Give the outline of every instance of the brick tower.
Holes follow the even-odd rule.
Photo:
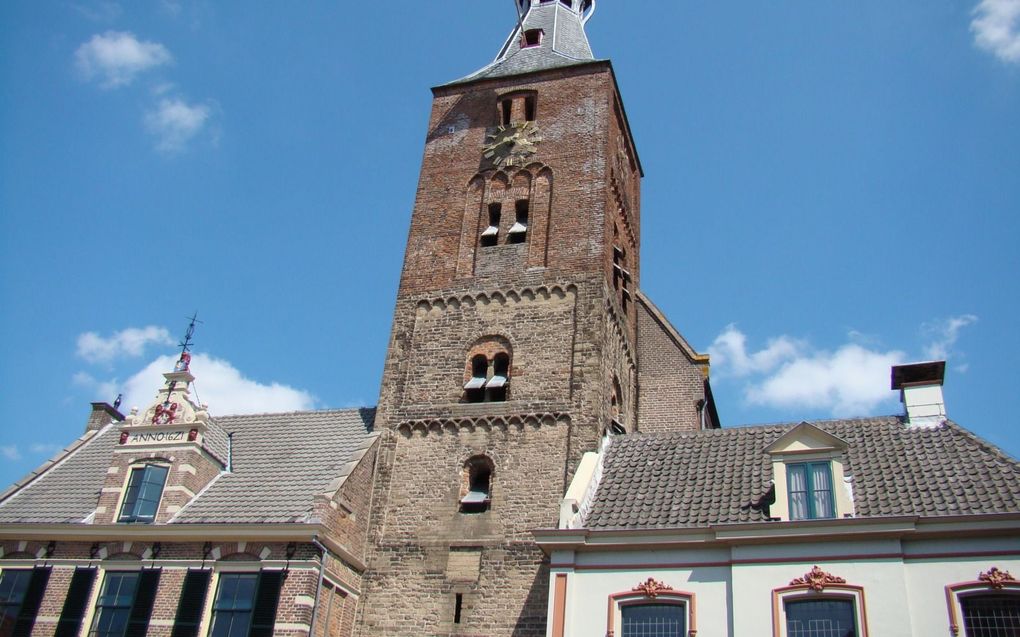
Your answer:
[[[433,89],[434,99],[375,423],[383,435],[376,478],[367,576],[359,624],[362,635],[434,635],[537,636],[546,634],[547,570],[529,531],[557,525],[560,502],[583,452],[595,450],[604,436],[642,429],[638,402],[655,403],[648,429],[712,426],[706,358],[695,353],[638,290],[641,170],[610,62],[594,59],[583,27],[595,9],[593,0],[519,0],[518,24],[493,63],[467,77]],[[648,350],[658,369],[641,372],[637,358]]]

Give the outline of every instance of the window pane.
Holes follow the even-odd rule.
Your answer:
[[[828,463],[816,463],[810,465],[811,471],[811,484],[813,491],[813,501],[814,517],[819,518],[826,518],[835,516],[832,493],[831,477],[830,468]]]
[[[139,575],[137,572],[125,573],[118,573],[112,572],[107,574],[97,604],[97,611],[90,637],[122,637],[125,632],[136,592]]]
[[[857,637],[854,604],[849,600],[823,599],[786,602],[785,606],[788,637]]]
[[[643,604],[641,605],[623,606],[621,610],[622,620],[622,637],[685,637],[686,607],[682,604]]]
[[[135,509],[141,484],[143,478],[144,468],[137,468],[132,470],[121,513],[121,521],[133,521],[135,514]]]
[[[1015,637],[1020,635],[1020,595],[982,595],[961,598],[966,637]]]
[[[258,578],[258,573],[234,574],[227,573],[220,576],[215,600],[212,627],[210,631],[210,637],[246,637],[249,630],[254,599]]]
[[[7,569],[0,576],[0,635],[6,636],[12,634],[31,576],[31,570],[13,570]]]
[[[788,485],[790,508],[790,518],[793,520],[807,519],[809,516],[806,468],[802,465],[793,465],[788,467]]]

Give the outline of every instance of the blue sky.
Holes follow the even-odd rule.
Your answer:
[[[169,0],[147,2],[14,0],[0,4],[0,318],[4,339],[0,369],[0,483],[11,483],[82,432],[91,402],[126,394],[124,407],[147,406],[193,311],[203,320],[195,336],[197,393],[214,414],[375,404],[430,104],[429,87],[466,75],[492,59],[515,21],[511,1],[253,3]],[[1020,344],[1014,324],[1020,297],[1020,0],[875,2],[677,2],[601,0],[588,31],[596,56],[612,58],[644,168],[642,287],[697,349],[713,353],[713,387],[725,425],[900,412],[896,394],[888,389],[889,364],[936,357],[949,359],[945,393],[950,416],[1016,456],[1020,455],[1020,421],[1010,405],[1020,385]]]

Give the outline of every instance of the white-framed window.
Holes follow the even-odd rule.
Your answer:
[[[823,571],[816,565],[810,572],[791,581],[790,585],[773,590],[773,637],[868,637],[868,630],[863,587],[847,584],[844,579]]]
[[[134,467],[130,471],[118,521],[129,523],[150,523],[154,521],[157,513],[169,470],[169,466],[158,464],[148,464]]]
[[[697,618],[694,594],[674,589],[651,577],[630,590],[610,595],[608,600],[607,625],[606,634],[618,637],[690,637],[697,634]]]

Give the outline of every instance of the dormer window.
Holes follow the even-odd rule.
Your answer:
[[[772,457],[772,468],[774,501],[767,507],[770,519],[791,521],[853,517],[854,509],[850,477],[846,474],[845,461],[848,446],[845,441],[805,421],[787,432],[763,450]]]
[[[481,246],[488,247],[496,245],[498,240],[499,228],[501,217],[501,203],[490,203],[488,209],[488,226],[482,231],[481,238]]]
[[[530,29],[525,31],[522,44],[522,48],[528,48],[540,46],[542,39],[544,33],[542,29]]]
[[[125,496],[118,522],[135,523],[150,523],[154,521],[163,491],[169,467],[151,464],[140,467],[135,467],[131,471]]]
[[[508,243],[515,244],[524,243],[527,237],[529,210],[529,200],[517,200],[515,207],[515,222],[508,232]]]
[[[832,486],[831,467],[829,462],[805,462],[805,463],[786,464],[790,519],[795,520],[830,518],[835,517],[835,511]]]

